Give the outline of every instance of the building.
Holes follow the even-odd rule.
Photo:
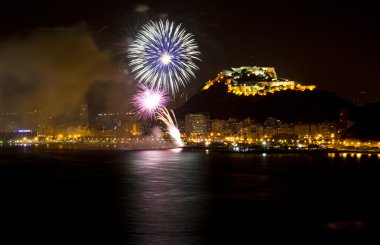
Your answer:
[[[312,124],[305,124],[301,123],[297,124],[294,125],[294,134],[297,134],[298,136],[303,137],[307,136],[312,138],[318,136],[316,135],[320,135],[325,138],[330,138],[332,134],[334,134],[333,135],[337,133],[336,123],[332,122],[322,122],[324,123]]]
[[[296,91],[314,90],[316,85],[302,85],[298,83],[286,79],[278,78],[274,67],[245,66],[238,68],[231,68],[231,70],[225,70],[221,72],[213,79],[206,83],[202,90],[206,90],[210,87],[217,83],[222,82],[228,86],[228,92],[238,95],[252,96],[256,95],[265,95],[269,93],[274,93],[283,90],[298,90]]]
[[[323,137],[328,138],[332,136],[330,135],[335,135],[337,133],[337,129],[336,122],[323,122],[318,124],[318,133],[322,135]]]
[[[89,122],[88,117],[88,105],[86,104],[82,104],[79,109],[79,124],[82,126],[88,126]]]
[[[264,123],[264,135],[265,135],[270,138],[271,137],[274,135],[278,134],[281,127],[282,123],[279,119],[270,117],[269,118],[268,117]]]
[[[294,134],[294,126],[291,124],[286,123],[282,123],[280,128],[278,130],[278,134],[290,134],[288,135]]]
[[[6,141],[10,140],[23,139],[27,138],[30,139],[36,137],[37,137],[37,132],[29,129],[18,129],[20,130],[12,131],[6,131],[0,132],[0,141]]]
[[[339,129],[346,129],[348,125],[348,109],[346,108],[342,108],[344,109],[340,109],[339,115],[338,126]]]
[[[250,124],[252,125],[248,126],[247,135],[246,137],[248,138],[255,139],[259,139],[260,137],[259,129],[259,125],[255,124]]]
[[[194,136],[203,135],[207,134],[207,128],[209,118],[205,115],[200,113],[198,114],[187,114],[185,117],[185,128],[186,134],[189,138],[189,136]]]
[[[299,136],[302,137],[306,136],[307,134],[309,137],[310,133],[310,125],[308,124],[295,124],[294,127],[294,133]]]
[[[216,119],[211,121],[211,132],[214,133],[218,133],[222,134],[224,130],[223,131],[224,123],[222,120]]]
[[[317,135],[319,132],[318,128],[318,124],[310,124],[309,130],[309,134],[313,137]]]

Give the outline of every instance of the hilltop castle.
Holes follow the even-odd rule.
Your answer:
[[[228,92],[238,95],[244,95],[248,96],[253,95],[265,95],[268,93],[272,93],[283,90],[296,90],[300,91],[309,90],[314,90],[316,86],[314,85],[302,85],[299,83],[285,79],[279,78],[278,79],[274,67],[261,67],[255,66],[251,67],[247,66],[248,67],[233,68],[230,70],[225,70],[219,73],[218,76],[206,83],[202,90],[207,90],[211,86],[222,81],[228,86]]]

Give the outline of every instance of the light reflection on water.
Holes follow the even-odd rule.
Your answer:
[[[53,234],[54,239],[65,237],[71,241],[76,236],[83,238],[89,244],[88,240],[96,241],[100,244],[207,244],[235,243],[224,240],[229,237],[233,239],[244,236],[252,243],[267,234],[277,234],[281,231],[294,235],[312,231],[311,237],[324,237],[326,230],[334,232],[364,230],[380,231],[380,200],[377,195],[380,185],[380,168],[379,153],[361,154],[358,159],[357,153],[344,152],[332,154],[320,153],[281,154],[269,153],[225,153],[181,150],[115,151],[98,151],[50,149],[45,151],[5,151],[0,154],[0,188],[2,195],[1,210],[7,210],[2,213],[1,224],[7,225],[14,220],[28,223],[16,231],[20,234],[29,229],[32,235],[47,230],[44,234]],[[45,221],[43,226],[34,226],[34,220]]]
[[[362,193],[366,182],[360,182],[361,187],[353,186],[350,179],[368,175],[366,168],[359,168],[355,164],[341,165],[341,160],[354,162],[372,160],[371,155],[359,153],[352,153],[306,154],[254,154],[238,153],[190,152],[174,150],[164,151],[136,151],[125,162],[125,176],[133,185],[125,204],[129,227],[129,235],[132,243],[154,244],[183,244],[202,243],[214,233],[233,232],[246,228],[240,222],[253,222],[253,234],[260,235],[260,231],[288,229],[290,226],[300,230],[304,227],[320,227],[331,230],[332,224],[340,224],[346,220],[356,220],[371,211],[372,203],[368,212],[363,209],[369,199],[378,204],[377,199]],[[340,229],[353,229],[352,226],[339,225]],[[319,216],[319,212],[327,212],[326,216]],[[343,205],[346,209],[339,209]]]
[[[201,219],[202,201],[203,196],[201,190],[203,172],[201,168],[197,167],[203,160],[203,154],[197,153],[183,153],[180,148],[171,150],[157,151],[136,151],[127,163],[130,172],[127,176],[134,183],[132,204],[128,199],[128,208],[129,222],[133,224],[131,233],[136,235],[131,240],[132,243],[147,244],[165,244],[169,242],[180,244],[184,243],[184,237],[186,242],[192,243],[188,238],[196,236],[197,224]]]
[[[370,158],[375,157],[380,158],[380,154],[362,153],[349,153],[346,152],[342,153],[327,153],[328,158],[334,159],[335,158],[336,158],[349,159],[347,158],[360,160],[364,157],[365,158]]]

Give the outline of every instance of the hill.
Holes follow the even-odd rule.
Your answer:
[[[364,140],[380,140],[380,102],[364,105],[358,105],[353,108],[350,113],[351,120],[355,121],[354,125],[342,133],[342,137],[347,138],[354,138]]]
[[[309,90],[302,91],[286,90],[264,96],[248,96],[232,94],[227,92],[227,86],[222,83],[217,83],[206,90],[200,91],[193,96],[184,104],[175,110],[178,119],[183,119],[186,114],[193,113],[208,113],[211,119],[225,119],[232,118],[243,119],[250,117],[259,121],[263,121],[269,117],[275,117],[286,122],[317,122],[329,120],[337,120],[340,108],[346,108],[350,109],[353,107],[351,103],[343,99],[334,93],[319,90],[307,91]]]

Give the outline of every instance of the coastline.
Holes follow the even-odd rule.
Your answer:
[[[60,149],[71,150],[125,150],[129,151],[138,150],[159,150],[180,149],[184,151],[198,151],[215,152],[238,153],[256,153],[292,154],[323,153],[335,153],[342,154],[340,153],[353,154],[380,154],[380,150],[362,149],[349,149],[335,148],[303,149],[291,148],[293,149],[281,149],[273,148],[253,147],[240,150],[237,150],[233,148],[225,147],[188,146],[179,147],[169,141],[163,144],[153,144],[131,143],[74,143],[70,142],[68,143],[50,143],[28,144],[0,144],[0,151],[11,149],[38,150]]]

